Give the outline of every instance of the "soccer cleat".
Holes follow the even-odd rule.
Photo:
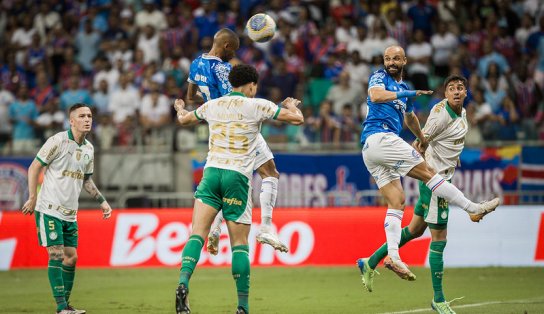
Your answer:
[[[394,260],[388,256],[384,259],[384,266],[395,273],[396,274],[401,278],[405,280],[412,281],[416,280],[416,276],[410,271],[406,264],[401,261],[400,259],[398,260]]]
[[[181,284],[177,287],[176,292],[176,304],[175,302],[176,310],[176,314],[190,314],[191,312],[189,307],[188,294],[188,288],[185,287],[185,284]]]
[[[76,311],[68,309],[69,308],[66,308],[60,311],[57,311],[56,314],[79,314]]]
[[[375,270],[374,270],[369,266],[368,261],[369,258],[361,258],[357,260],[357,265],[362,275],[362,281],[365,287],[369,292],[373,292],[373,281],[374,273],[380,274]]]
[[[478,214],[469,214],[470,218],[473,222],[479,222],[483,217],[496,209],[500,204],[500,199],[498,198],[494,198],[494,199],[480,203],[478,207],[479,207],[480,213]]]
[[[256,238],[259,243],[263,244],[267,244],[271,246],[276,250],[280,251],[281,252],[288,252],[289,250],[286,245],[281,242],[275,232],[265,229],[261,229],[260,233],[258,234]]]
[[[454,314],[456,313],[449,305],[453,302],[457,300],[463,299],[465,297],[460,297],[454,299],[450,301],[438,302],[434,302],[436,301],[432,300],[431,305],[432,309],[436,311],[440,314]]]
[[[239,306],[237,309],[236,314],[247,314],[247,313],[243,307]]]
[[[206,248],[209,253],[213,255],[217,255],[218,253],[218,245],[221,231],[219,230],[221,229],[215,229],[208,234],[208,242]]]
[[[69,303],[66,309],[74,311],[77,314],[84,314],[87,312],[84,310],[80,309],[76,309],[72,306]]]

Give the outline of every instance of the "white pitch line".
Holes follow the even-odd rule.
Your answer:
[[[493,301],[477,303],[453,306],[451,307],[456,309],[463,308],[467,308],[484,306],[488,305],[503,304],[520,304],[533,303],[537,303],[538,301],[543,302],[544,300],[540,299],[523,300],[519,299],[520,300],[498,301]],[[434,312],[430,306],[427,308],[416,309],[404,311],[394,312],[386,312],[380,314],[402,314],[415,313]]]

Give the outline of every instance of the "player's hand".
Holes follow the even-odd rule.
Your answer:
[[[32,215],[34,211],[36,204],[36,199],[29,198],[25,203],[22,208],[22,213],[26,215]]]
[[[434,91],[430,90],[416,90],[416,96],[425,95],[429,95],[433,94]]]
[[[183,110],[185,106],[185,103],[183,99],[176,99],[174,103],[174,108],[178,114],[181,110]]]
[[[112,213],[112,209],[107,201],[105,201],[100,204],[103,214],[103,219],[108,219],[110,218]]]
[[[287,108],[292,107],[296,107],[301,104],[301,101],[297,99],[289,97],[287,97],[282,103],[283,106]]]
[[[414,142],[414,147],[420,154],[424,155],[427,148],[429,144],[428,140],[425,138],[421,139],[419,139],[415,141]]]

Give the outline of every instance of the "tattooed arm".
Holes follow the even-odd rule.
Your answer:
[[[86,176],[84,180],[84,189],[96,200],[100,203],[101,208],[103,212],[103,217],[104,219],[108,219],[111,215],[112,210],[109,204],[102,194],[100,192],[96,186],[94,182],[90,176]]]

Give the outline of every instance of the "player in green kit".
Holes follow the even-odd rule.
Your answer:
[[[468,124],[463,103],[467,95],[467,80],[461,76],[452,75],[446,78],[444,85],[446,98],[434,106],[422,131],[429,144],[426,150],[422,148],[419,142],[415,141],[413,146],[424,155],[427,163],[448,182],[452,178],[464,145],[465,136],[468,130]],[[431,272],[434,297],[431,303],[433,309],[440,313],[455,314],[445,299],[442,287],[443,269],[443,254],[447,241],[447,225],[449,213],[448,201],[435,195],[431,191],[421,180],[419,186],[420,195],[414,210],[414,215],[409,225],[402,230],[399,248],[409,241],[422,235],[428,226],[431,233],[432,241],[430,245],[429,262]],[[388,254],[387,243],[384,243],[370,258],[361,258],[357,262],[363,276],[363,282],[368,291],[373,291],[373,282],[374,270],[380,261],[385,258],[384,266],[393,271],[403,279],[407,279],[402,269],[396,268]],[[469,214],[471,220],[478,223],[488,212],[480,214]]]
[[[41,148],[28,170],[28,176],[29,198],[22,207],[22,213],[31,215],[35,210],[35,215],[39,244],[47,249],[49,257],[48,268],[48,276],[53,295],[57,304],[57,313],[68,314],[78,314],[87,313],[83,310],[77,310],[68,304],[74,281],[77,258],[78,234],[77,216],[78,206],[78,200],[82,187],[97,200],[102,210],[104,219],[110,218],[112,211],[111,207],[99,191],[92,179],[94,160],[94,149],[92,144],[84,138],[91,131],[92,121],[92,114],[90,109],[87,105],[79,103],[73,105],[69,110],[70,127],[68,131],[60,132],[49,138]],[[46,166],[43,185],[36,196],[39,173]]]
[[[248,237],[252,220],[251,182],[256,156],[259,135],[262,121],[272,119],[298,125],[304,122],[303,115],[297,107],[300,101],[288,97],[283,103],[284,109],[265,99],[253,98],[257,92],[258,74],[254,67],[247,65],[237,65],[229,72],[229,80],[233,88],[232,92],[227,95],[208,101],[194,111],[189,112],[184,109],[184,102],[180,99],[176,100],[175,105],[179,122],[183,125],[195,124],[203,120],[208,122],[210,134],[209,141],[209,149],[203,177],[196,190],[192,222],[192,233],[183,250],[179,285],[176,291],[176,313],[183,314],[190,313],[188,297],[190,279],[198,262],[207,235],[218,211],[222,212],[228,228],[232,253],[232,274],[236,283],[238,298],[237,314],[249,313],[248,297],[249,293],[250,269]]]

